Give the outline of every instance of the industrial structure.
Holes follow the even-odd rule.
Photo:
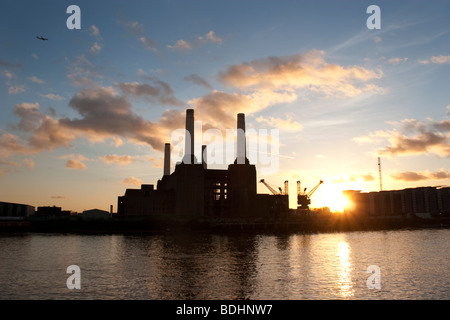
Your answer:
[[[360,191],[352,190],[348,190],[344,191],[344,196],[350,201],[344,212],[358,216],[378,218],[379,217],[411,217],[432,218],[444,215],[450,215],[450,187],[418,187],[416,188],[409,188],[401,190],[396,190],[364,193]]]
[[[237,152],[235,162],[228,165],[228,169],[209,169],[206,157],[207,145],[202,145],[202,157],[199,161],[194,155],[195,138],[194,133],[194,109],[186,109],[186,130],[184,155],[181,162],[177,163],[172,173],[170,166],[170,157],[171,147],[169,143],[165,143],[164,154],[164,167],[162,179],[158,180],[156,190],[154,185],[141,185],[141,189],[127,189],[124,195],[118,197],[118,217],[131,218],[135,217],[182,218],[194,219],[205,218],[227,218],[234,219],[265,218],[276,219],[287,215],[289,211],[289,205],[288,194],[257,194],[257,174],[255,165],[249,163],[246,152],[245,116],[242,112],[237,115]]]
[[[301,187],[301,182],[297,180],[297,202],[298,206],[297,210],[300,214],[303,211],[307,211],[309,210],[309,206],[311,203],[311,199],[310,199],[312,195],[324,181],[320,180],[318,184],[312,189],[307,193],[307,188],[305,188],[302,192]]]
[[[0,217],[23,217],[21,218],[33,216],[35,213],[35,207],[29,205],[5,202],[0,202]]]

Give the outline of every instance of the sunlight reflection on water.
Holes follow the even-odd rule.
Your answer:
[[[147,236],[44,234],[0,235],[0,299],[274,299],[448,299],[450,295],[450,280],[446,275],[450,267],[449,246],[450,230],[445,229],[433,230],[360,232],[322,234],[260,235],[174,234]],[[73,263],[81,268],[81,290],[69,290],[66,286],[66,268]],[[380,290],[369,289],[366,284],[369,275],[366,268],[371,265],[380,266],[383,282]]]

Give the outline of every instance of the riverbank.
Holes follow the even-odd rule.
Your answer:
[[[122,233],[145,233],[149,234],[180,231],[215,232],[284,233],[312,233],[358,231],[407,229],[432,228],[450,228],[450,217],[441,217],[426,219],[416,217],[404,218],[380,218],[358,217],[343,215],[331,215],[329,216],[316,216],[292,217],[278,220],[246,219],[183,219],[149,218],[130,219],[112,218],[104,220],[96,220],[82,219],[75,217],[31,217],[25,220],[0,221],[0,232],[41,232],[64,233],[103,233],[107,234]]]

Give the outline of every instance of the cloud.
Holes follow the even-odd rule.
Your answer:
[[[334,183],[338,183],[357,182],[370,182],[375,180],[375,177],[370,173],[366,174],[353,174],[349,175],[339,176],[332,178],[332,182]]]
[[[151,39],[145,36],[143,36],[139,38],[139,41],[144,45],[146,49],[153,51],[156,51],[157,49],[156,43]]]
[[[49,93],[50,94],[41,94],[40,96],[51,100],[58,101],[64,100],[65,99],[61,96],[57,94],[53,94]]]
[[[87,169],[87,166],[82,162],[78,160],[72,159],[71,159],[66,162],[66,167],[69,168],[78,170],[82,170]]]
[[[261,116],[257,118],[256,117],[256,121],[260,123],[264,123],[271,127],[277,128],[281,130],[294,131],[299,131],[303,129],[303,126],[299,123],[298,122],[293,120],[292,117],[287,117],[287,119],[275,118],[274,117],[266,118],[265,118]]]
[[[78,56],[69,64],[67,77],[73,86],[91,87],[95,86],[94,79],[102,79],[103,77],[98,71],[98,70],[89,60],[84,54]]]
[[[223,41],[224,40],[217,36],[213,30],[211,30],[203,36],[198,36],[196,40],[189,41],[181,39],[177,41],[174,45],[169,45],[167,46],[168,48],[182,51],[183,50],[185,51],[193,49],[195,47],[199,47],[209,42],[215,43],[219,43],[219,44],[223,42]]]
[[[12,94],[17,94],[21,93],[25,91],[25,85],[19,85],[15,86],[11,85],[10,87],[9,85],[8,92],[9,94],[14,95]]]
[[[93,42],[95,43],[91,46],[90,51],[91,54],[95,55],[99,54],[102,49],[102,46],[97,42]]]
[[[82,155],[68,154],[70,155],[65,155],[58,157],[61,159],[73,159],[79,161],[88,161],[89,159]]]
[[[197,117],[209,126],[216,128],[235,128],[235,114],[241,112],[250,115],[261,111],[271,106],[292,102],[298,98],[298,90],[307,90],[320,93],[326,96],[354,96],[366,92],[373,92],[379,89],[376,85],[367,82],[378,79],[383,75],[381,71],[377,72],[357,66],[344,67],[334,64],[328,64],[325,60],[323,51],[313,50],[304,55],[298,55],[283,57],[271,57],[229,66],[225,71],[219,73],[218,77],[221,82],[238,91],[229,92],[214,90],[203,96],[189,100],[188,104],[196,110]],[[293,120],[273,118],[264,119],[260,116],[259,121],[267,124],[297,130],[301,129],[301,125]],[[194,81],[195,77],[191,77],[187,80]]]
[[[430,58],[431,62],[438,64],[450,63],[450,55],[444,56],[440,55],[442,56],[434,56]]]
[[[326,52],[317,50],[313,50],[303,55],[295,55],[284,57],[270,57],[240,64],[230,66],[226,71],[219,74],[219,78],[224,84],[241,89],[264,88],[275,90],[290,90],[305,89],[324,94],[327,96],[338,96],[351,97],[375,90],[379,91],[379,88],[373,84],[365,84],[369,81],[379,79],[384,75],[381,70],[377,71],[369,70],[359,66],[348,66],[348,67],[327,63],[324,58]]]
[[[118,22],[125,26],[128,33],[132,35],[143,35],[145,32],[145,26],[137,21],[131,21],[124,19]]]
[[[91,34],[94,36],[99,36],[100,34],[98,27],[94,26],[96,25],[91,25],[90,30],[91,30]]]
[[[142,24],[137,21],[130,21],[126,19],[122,18],[119,22],[121,24],[125,26],[128,35],[134,37],[143,45],[145,49],[153,51],[157,51],[157,44],[150,38],[146,36],[145,28],[143,24]]]
[[[212,30],[208,32],[205,36],[205,38],[209,41],[217,43],[222,43],[223,40],[221,38],[217,37],[214,31]]]
[[[268,90],[261,90],[247,94],[237,93],[229,93],[215,90],[200,98],[192,99],[187,103],[198,111],[197,114],[200,120],[207,122],[215,128],[235,128],[236,114],[242,112],[248,115],[262,110],[274,104],[294,101],[298,97],[293,93],[278,93]]]
[[[0,138],[0,155],[4,157],[8,157],[12,154],[25,154],[29,153],[29,152],[26,146],[22,144],[19,137],[15,135],[8,133],[4,133]]]
[[[208,82],[198,75],[196,74],[192,74],[190,75],[185,77],[184,80],[190,82],[191,82],[197,85],[202,86],[209,89],[212,89],[212,87]]]
[[[129,100],[133,97],[143,98],[154,103],[172,106],[180,106],[185,105],[176,98],[169,84],[154,78],[147,78],[154,83],[148,84],[135,82],[121,83],[108,87],[96,84],[79,90],[69,101],[69,107],[76,112],[76,116],[57,118],[52,114],[45,114],[39,111],[39,104],[33,108],[17,107],[17,115],[21,118],[18,125],[28,129],[21,137],[3,134],[0,138],[0,145],[6,145],[5,154],[23,153],[29,154],[61,147],[68,147],[75,139],[86,138],[93,142],[101,142],[107,139],[121,142],[125,139],[132,143],[144,144],[161,152],[174,129],[185,128],[185,110],[165,110],[157,121],[150,121],[135,113]],[[191,99],[187,104],[196,110],[196,120],[202,120],[205,131],[209,128],[235,128],[236,114],[242,112],[250,115],[261,111],[270,106],[291,102],[297,99],[297,89],[318,90],[327,94],[348,90],[348,85],[361,90],[365,90],[357,85],[381,77],[379,73],[356,66],[346,67],[325,63],[323,52],[313,51],[302,56],[272,57],[232,66],[219,75],[220,80],[240,90],[232,92],[214,90],[203,96]],[[91,79],[97,76],[95,68],[86,57],[80,55],[71,66],[74,76],[73,80],[79,80],[85,77],[93,83]],[[287,116],[286,118],[258,118],[263,123],[299,130],[302,126]],[[188,77],[187,81],[200,81],[201,77]]]
[[[394,65],[398,65],[398,64],[406,62],[408,59],[407,57],[403,58],[399,57],[393,57],[395,58],[391,58],[387,61],[391,64]]]
[[[157,158],[153,157],[145,157],[148,161],[152,163],[152,167],[155,168],[163,168],[164,164],[164,159],[161,157]]]
[[[439,171],[431,173],[431,178],[436,179],[450,179],[450,172],[443,169],[442,169]]]
[[[147,84],[143,84],[136,82],[126,83],[122,83],[116,84],[125,95],[132,95],[138,97],[143,97],[150,102],[156,102],[160,103],[164,105],[177,106],[184,106],[185,104],[181,101],[176,98],[172,89],[168,83],[158,80],[154,80],[156,86],[152,86]]]
[[[20,117],[21,119],[18,126],[22,129],[26,131],[30,131],[34,130],[38,127],[40,119],[43,117],[39,110],[40,106],[38,102],[35,103],[26,103],[16,104],[14,108],[14,114]]]
[[[30,76],[32,77],[28,77],[29,80],[35,83],[42,84],[45,82],[44,80],[40,79],[35,76]]]
[[[127,178],[122,181],[123,184],[133,185],[140,186],[142,184],[142,180],[138,178],[136,178],[132,176],[132,177]]]
[[[132,111],[132,107],[125,97],[118,94],[113,87],[100,87],[93,89],[85,89],[79,92],[70,100],[69,105],[81,115],[81,118],[72,119],[64,118],[59,121],[60,125],[78,134],[87,136],[92,139],[102,140],[101,139],[118,137],[125,138],[137,143],[144,143],[149,145],[156,150],[163,150],[164,146],[164,141],[168,138],[170,131],[176,129],[159,123],[155,123],[146,120]],[[161,115],[163,119],[168,110]],[[177,125],[181,123],[176,121]],[[178,115],[178,112],[173,112]]]
[[[2,72],[5,77],[9,79],[12,79],[14,75],[10,72],[7,70],[3,70],[3,72]]]
[[[365,175],[361,175],[361,179],[362,178],[364,182],[368,182],[375,181],[375,177],[371,174],[369,173]]]
[[[413,119],[405,119],[397,123],[392,121],[391,124],[396,127],[392,130],[381,130],[367,134],[368,135],[355,138],[354,140],[358,142],[375,143],[379,143],[388,140],[390,145],[376,151],[381,155],[395,156],[400,155],[435,154],[441,157],[450,157],[450,120],[435,121],[430,119],[426,122]]]
[[[432,56],[430,59],[426,60],[419,60],[419,63],[422,64],[426,65],[432,63],[437,64],[441,64],[450,63],[450,55],[445,56],[443,55],[439,56]]]
[[[66,126],[62,125],[61,124],[60,120],[52,118],[51,116],[46,115],[41,118],[38,128],[34,131],[32,136],[28,140],[28,147],[34,152],[40,152],[44,150],[52,150],[59,147],[68,147],[71,143],[77,136],[76,132],[75,132]]]
[[[100,157],[100,159],[104,162],[108,164],[115,163],[113,164],[125,165],[129,164],[135,161],[136,160],[132,157],[128,155],[125,155],[119,156],[115,154],[111,154],[113,155],[105,155]]]
[[[107,139],[111,139],[116,143],[122,144],[123,139],[127,139],[131,142],[150,146],[155,150],[164,150],[164,144],[170,137],[171,131],[184,127],[184,111],[167,110],[162,113],[159,122],[152,122],[144,119],[132,111],[132,106],[125,96],[120,96],[114,87],[97,87],[90,89],[83,89],[73,96],[69,103],[70,107],[78,113],[78,117],[69,118],[65,117],[58,119],[52,114],[43,114],[40,110],[39,103],[27,103],[17,104],[14,109],[14,113],[21,119],[15,126],[23,130],[21,137],[6,132],[0,136],[0,155],[7,157],[13,154],[31,154],[62,147],[68,147],[76,138],[86,138],[93,142],[101,142]]]
[[[15,171],[15,169],[10,167],[18,167],[22,166],[18,163],[14,161],[8,161],[2,160],[0,157],[0,176],[4,175],[2,174],[10,173]],[[7,169],[1,167],[5,166],[8,167]]]
[[[188,50],[192,49],[192,45],[188,42],[184,40],[180,39],[173,45],[168,45],[167,47],[171,49],[180,50]]]
[[[410,171],[402,172],[391,174],[391,177],[396,180],[410,182],[428,180],[443,180],[450,179],[450,172],[447,171],[443,169],[439,170],[441,171],[431,172],[433,173],[423,172],[416,172]]]
[[[407,181],[417,181],[426,180],[429,178],[428,177],[422,174],[414,172],[408,171],[409,172],[404,172],[393,174],[390,176],[396,180]]]
[[[49,198],[58,200],[67,199],[67,197],[59,195],[55,195],[57,196],[52,196]]]

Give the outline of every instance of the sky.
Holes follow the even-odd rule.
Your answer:
[[[164,1],[1,1],[0,7],[0,201],[30,204],[34,206],[57,206],[79,212],[93,208],[108,210],[128,188],[140,188],[140,184],[156,184],[162,176],[163,144],[183,145],[174,135],[184,128],[186,108],[194,108],[196,124],[203,136],[196,134],[196,146],[211,143],[212,135],[222,133],[225,148],[226,130],[236,128],[236,113],[245,113],[247,130],[257,137],[251,160],[258,170],[258,178],[280,187],[289,180],[290,207],[295,207],[296,181],[310,190],[321,180],[325,181],[312,196],[312,206],[340,209],[343,190],[379,191],[380,185],[377,158],[381,158],[382,190],[392,190],[422,186],[450,186],[450,36],[450,1],[321,1],[192,0]],[[375,3],[380,9],[380,29],[368,28],[367,20],[373,18],[367,8]],[[75,22],[70,4],[80,7],[80,29],[69,29],[66,22]],[[217,155],[213,167],[226,168],[228,163]],[[258,193],[271,193],[264,185],[258,183]],[[173,155],[172,171],[177,158]]]

